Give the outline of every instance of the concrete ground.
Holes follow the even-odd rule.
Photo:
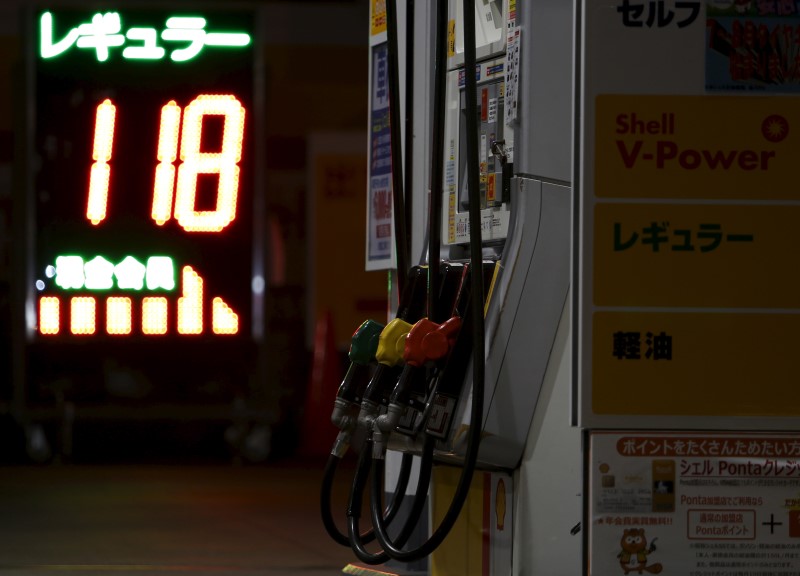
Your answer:
[[[92,465],[0,466],[0,576],[21,575],[172,575],[176,573],[198,573],[206,575],[327,576],[338,574],[354,559],[351,551],[334,543],[325,532],[319,518],[319,490],[323,462],[289,461],[256,466],[212,465]],[[345,469],[338,475],[334,495],[343,514],[347,488],[352,470]]]

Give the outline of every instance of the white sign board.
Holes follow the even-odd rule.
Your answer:
[[[800,187],[796,186],[800,141],[800,17],[795,2],[735,2],[731,0],[616,0],[605,2],[584,0],[581,4],[580,129],[576,196],[579,224],[576,228],[577,308],[576,354],[581,426],[592,428],[729,428],[788,429],[800,412],[794,351],[800,348],[800,241],[793,232],[800,217]]]
[[[800,573],[800,435],[736,433],[721,434],[688,433],[598,432],[591,435],[589,457],[589,574],[600,576],[657,573],[686,576],[793,576]]]

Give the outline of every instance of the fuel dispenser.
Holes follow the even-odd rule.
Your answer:
[[[514,473],[520,466],[539,397],[553,356],[563,355],[564,339],[556,336],[570,317],[566,313],[570,280],[570,106],[567,98],[555,98],[557,105],[547,113],[559,115],[563,136],[554,138],[528,134],[532,107],[553,99],[552,92],[569,90],[569,38],[559,38],[557,46],[568,49],[552,55],[553,76],[560,84],[543,87],[519,77],[521,29],[532,24],[546,8],[540,6],[525,13],[517,2],[438,2],[427,11],[406,4],[407,27],[431,31],[432,42],[405,46],[405,59],[411,70],[425,69],[432,77],[432,91],[424,75],[407,71],[406,80],[415,75],[423,97],[406,98],[406,109],[414,108],[414,136],[421,143],[412,149],[414,172],[392,177],[395,214],[408,214],[398,199],[428,206],[427,214],[410,222],[410,243],[399,233],[396,240],[397,264],[407,260],[406,249],[424,244],[420,261],[427,271],[427,305],[420,318],[401,318],[403,306],[377,339],[372,378],[364,393],[354,431],[341,424],[339,399],[333,417],[345,437],[360,433],[359,460],[347,509],[347,535],[337,527],[326,492],[335,465],[329,462],[322,494],[324,524],[336,541],[351,546],[360,563],[442,574],[481,573],[465,566],[471,555],[453,563],[452,543],[468,537],[462,528],[477,498],[497,515],[496,526],[511,525]],[[389,102],[400,103],[398,88],[392,88],[393,52],[397,51],[396,5],[388,1],[383,16],[387,32],[373,32],[374,54],[387,59]],[[510,529],[500,543],[481,544],[483,573],[511,573]],[[382,501],[386,457],[403,453],[388,506]],[[362,533],[363,494],[370,483],[370,530]],[[420,461],[415,490],[405,494],[409,482],[410,453]],[[407,166],[394,155],[401,149],[400,130],[392,130],[392,167]],[[451,270],[461,270],[460,290],[444,290]],[[401,304],[414,283],[398,271]],[[397,516],[398,502],[412,494],[409,514]],[[574,494],[570,528],[581,520]],[[389,328],[398,319],[408,323],[400,333]],[[558,162],[542,161],[536,152],[543,149]],[[365,545],[377,538],[378,552],[369,552]],[[414,530],[421,545],[407,546]],[[373,67],[373,86],[382,81]],[[331,458],[341,458],[341,442]],[[428,521],[421,517],[426,506],[430,508]],[[390,126],[399,128],[396,111]],[[533,52],[542,47],[532,43],[526,47]],[[572,22],[569,9],[562,24]]]
[[[400,391],[381,406],[363,445],[348,514],[352,526],[346,539],[366,565],[392,560],[385,569],[407,574],[409,561],[425,555],[426,563],[413,569],[435,575],[618,575],[653,573],[699,576],[792,575],[800,572],[800,438],[795,431],[800,409],[792,361],[798,342],[800,276],[791,264],[795,252],[797,134],[797,10],[786,3],[711,1],[653,1],[469,0],[414,13],[404,24],[437,40],[405,47],[415,68],[414,173],[405,177],[412,201],[431,196],[428,220],[412,210],[411,230],[428,229],[422,260],[431,269],[477,257],[494,264],[480,315],[473,313],[469,359],[459,357],[468,317],[451,347],[411,388],[419,395],[413,403]],[[381,551],[368,553],[357,522],[371,467],[370,519]],[[384,509],[381,483],[383,446],[403,457],[394,472],[394,496]],[[413,513],[400,523],[394,513],[398,497],[414,494]],[[406,548],[410,524],[416,520],[424,545]],[[417,483],[407,478],[408,453],[421,461]],[[419,337],[412,326],[405,339],[408,365]],[[450,366],[461,365],[464,375],[448,382]],[[424,521],[421,503],[429,492],[429,522]],[[411,233],[410,246],[422,246],[421,234]],[[373,29],[373,46],[388,41]],[[440,328],[440,341],[451,339],[449,329]],[[392,26],[392,2],[383,14]],[[370,573],[358,565],[350,573]]]

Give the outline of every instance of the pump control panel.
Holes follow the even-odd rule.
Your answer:
[[[502,1],[475,1],[476,68],[474,72],[478,91],[477,100],[478,142],[481,221],[481,234],[485,242],[499,244],[507,237],[510,221],[510,181],[513,174],[514,130],[506,112],[506,74],[509,68],[505,22],[510,22],[508,8]],[[452,246],[463,245],[469,242],[469,231],[466,147],[467,106],[465,92],[465,84],[463,3],[451,1],[448,51],[447,98],[445,125],[442,227],[442,237],[445,244]]]

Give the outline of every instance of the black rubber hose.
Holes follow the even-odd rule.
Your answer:
[[[330,455],[326,464],[321,485],[320,498],[320,513],[326,531],[334,541],[341,545],[350,547],[351,543],[349,537],[340,531],[336,525],[332,513],[332,500],[331,495],[335,474],[341,459],[334,455]],[[383,514],[384,522],[388,524],[392,522],[399,511],[405,495],[413,463],[413,456],[409,454],[403,454],[396,489],[389,504]],[[359,536],[363,542],[368,543],[375,539],[374,530],[370,529]]]
[[[372,460],[371,442],[367,442],[369,449],[361,452],[348,511],[348,529],[354,554],[363,562],[372,565],[386,563],[391,557],[384,551],[372,554],[364,548],[365,542],[359,537],[359,525],[363,495],[371,468],[372,468],[371,509],[375,506],[381,508],[382,481],[384,470],[383,459]],[[424,511],[433,467],[433,451],[435,444],[435,437],[426,437],[422,455],[416,491],[412,507],[406,520],[397,537],[392,543],[399,547],[404,546],[412,535]],[[386,522],[378,515],[380,526],[386,531]],[[378,525],[373,525],[374,533],[380,538]],[[389,542],[389,536],[384,536],[384,541]],[[373,512],[373,522],[376,517]]]
[[[458,518],[468,495],[476,465],[481,436],[484,400],[485,370],[484,298],[482,244],[480,223],[481,219],[478,154],[477,97],[475,38],[474,0],[464,0],[465,94],[467,115],[466,128],[467,177],[469,198],[471,282],[471,311],[473,319],[473,377],[471,413],[466,452],[461,476],[449,508],[440,524],[428,540],[416,549],[404,551],[386,538],[386,531],[378,512],[380,508],[372,510],[373,522],[378,541],[390,557],[400,562],[412,562],[429,555],[439,546],[449,533]]]
[[[425,508],[432,474],[434,457],[434,450],[436,439],[432,436],[426,436],[422,454],[417,487],[407,523],[395,539],[391,539],[388,534],[387,523],[373,514],[373,527],[379,543],[384,550],[388,547],[402,548],[411,536]],[[381,495],[382,491],[381,480],[384,468],[382,460],[373,460],[371,495],[371,510],[382,508]]]
[[[363,496],[370,470],[372,457],[372,440],[366,442],[360,455],[350,496],[347,515],[349,542],[354,553],[359,560],[369,565],[383,564],[391,558],[384,552],[371,553],[364,546],[365,542],[360,537],[359,523],[363,502]]]

